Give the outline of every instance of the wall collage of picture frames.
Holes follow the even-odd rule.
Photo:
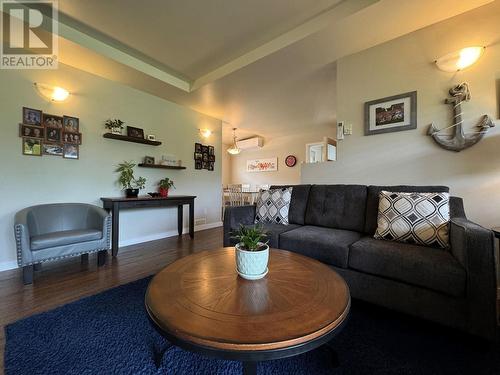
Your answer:
[[[82,133],[80,132],[79,119],[71,116],[60,116],[44,113],[40,110],[24,107],[22,108],[22,123],[19,124],[19,135],[22,139],[22,149],[23,155],[38,156],[46,155],[55,156],[60,156],[67,159],[73,159],[75,160],[79,158],[79,147],[82,143]]]
[[[209,171],[214,171],[215,157],[214,146],[203,145],[199,143],[195,143],[194,162],[195,160],[195,169],[202,170],[200,169],[205,169]]]

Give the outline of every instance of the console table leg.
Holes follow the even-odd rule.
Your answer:
[[[183,205],[181,204],[182,205],[178,205],[178,233],[180,237],[183,233]]]
[[[191,238],[194,238],[194,202],[193,202],[189,204],[189,233]]]
[[[256,375],[257,373],[257,362],[243,362],[243,375]]]
[[[119,207],[117,203],[113,203],[112,216],[112,256],[116,257],[118,252],[119,246]]]

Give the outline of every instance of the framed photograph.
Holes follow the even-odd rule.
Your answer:
[[[208,146],[208,151],[209,155],[215,155],[214,152],[214,146]]]
[[[76,144],[80,145],[82,142],[82,137],[81,133],[68,133],[64,132],[63,135],[62,139],[62,143],[72,144]]]
[[[208,164],[208,168],[206,168],[210,171],[214,171],[214,162],[209,162]]]
[[[155,163],[155,158],[150,156],[145,156],[144,159],[144,164],[150,165],[154,165]]]
[[[195,160],[195,169],[200,170],[202,169],[202,161],[200,160]]]
[[[210,162],[206,161],[202,161],[202,169],[208,169],[208,163]]]
[[[23,123],[26,124],[37,126],[42,126],[42,111],[30,108],[24,107],[23,108]]]
[[[195,153],[202,153],[202,144],[198,143],[195,143]]]
[[[67,133],[79,133],[79,119],[75,117],[65,116],[63,116],[63,120],[64,132]]]
[[[28,138],[23,138],[23,143],[22,145],[23,149],[23,153],[24,155],[37,156],[42,156],[42,142],[40,139]]]
[[[42,116],[43,122],[43,126],[53,128],[62,129],[63,127],[63,117],[44,113]]]
[[[19,136],[21,137],[38,138],[43,139],[44,137],[44,131],[45,129],[43,127],[35,126],[20,124],[20,129]]]
[[[202,157],[203,162],[208,162],[209,158],[208,160],[208,154],[206,153],[204,153],[203,152]]]
[[[209,162],[213,162],[211,163],[215,162],[215,155],[211,154],[209,154],[208,157]]]
[[[65,144],[63,146],[63,157],[67,159],[78,159],[79,157],[79,145]]]
[[[258,172],[277,171],[278,169],[277,158],[268,158],[264,159],[259,159],[247,160],[247,172]]]
[[[202,160],[203,156],[203,154],[199,152],[195,152],[194,155],[194,159],[197,160]]]
[[[417,128],[417,91],[402,94],[371,101],[365,103],[365,135],[371,135],[415,129]]]
[[[150,135],[147,135],[147,139],[151,141],[156,141],[156,136],[152,134],[148,134]]]
[[[144,130],[139,128],[128,126],[127,127],[127,136],[131,137],[136,138],[144,139]]]
[[[61,144],[53,144],[43,143],[42,146],[42,151],[43,155],[59,156],[63,156],[63,145]]]
[[[208,146],[202,145],[202,150],[201,152],[205,154],[208,154]]]
[[[50,143],[61,143],[62,139],[62,129],[54,128],[46,128],[45,131],[45,140]]]

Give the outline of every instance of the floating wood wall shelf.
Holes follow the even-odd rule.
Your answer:
[[[147,164],[141,163],[137,165],[140,167],[148,168],[163,169],[170,169],[179,170],[186,169],[186,167],[182,166],[172,166],[157,164]]]
[[[114,139],[129,142],[144,144],[155,146],[158,146],[162,144],[160,141],[154,141],[145,139],[126,136],[117,134],[110,133],[107,133],[103,134],[103,138]]]

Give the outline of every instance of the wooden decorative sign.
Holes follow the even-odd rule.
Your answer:
[[[61,156],[67,159],[79,159],[79,147],[82,143],[82,135],[80,131],[78,118],[69,116],[61,116],[43,113],[42,111],[35,109],[23,107],[22,122],[19,126],[19,135],[22,139],[22,149],[24,155],[37,156],[47,155],[56,156]]]
[[[267,158],[265,159],[260,159],[248,160],[247,163],[247,172],[258,172],[277,171],[278,169],[277,158]]]

